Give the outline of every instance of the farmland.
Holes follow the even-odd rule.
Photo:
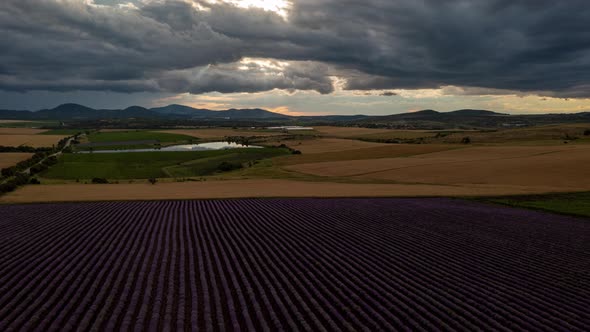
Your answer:
[[[0,153],[0,169],[16,165],[19,162],[25,160],[29,158],[34,154],[30,153]]]
[[[16,147],[21,145],[35,147],[33,148],[42,147],[50,147],[58,143],[62,139],[66,137],[62,135],[54,135],[32,134],[0,134],[0,146],[12,146]]]
[[[263,130],[255,130],[243,128],[242,129],[220,128],[204,128],[202,129],[185,129],[163,130],[158,132],[173,134],[177,134],[191,136],[196,138],[209,139],[217,139],[222,138],[228,136],[277,136],[285,134],[279,131]]]
[[[148,131],[127,131],[105,132],[98,131],[88,135],[88,141],[98,143],[105,142],[128,141],[135,141],[154,140],[162,142],[168,142],[189,141],[193,139],[193,137],[180,134],[163,133]]]
[[[476,147],[422,154],[405,158],[386,158],[312,163],[287,166],[291,170],[317,176],[335,176],[389,181],[439,184],[492,184],[538,186],[560,186],[567,190],[568,187],[590,187],[590,145],[579,145],[577,146],[524,146],[502,147]]]
[[[186,330],[438,330],[550,330],[587,331],[590,327],[590,280],[588,260],[590,233],[585,220],[449,199],[300,199],[84,203],[0,206],[0,232],[2,252],[0,259],[0,330],[80,330]]]
[[[139,179],[175,176],[195,176],[208,175],[216,172],[218,165],[223,162],[241,163],[288,153],[286,149],[277,149],[268,148],[264,149],[245,149],[185,152],[150,152],[67,154],[61,157],[59,163],[42,176],[47,178],[68,179],[89,179],[97,177],[111,179]]]

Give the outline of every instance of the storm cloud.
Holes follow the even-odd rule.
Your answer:
[[[200,93],[213,92],[257,92],[275,89],[296,90],[314,90],[322,94],[330,94],[334,89],[332,76],[345,80],[344,88],[357,90],[459,87],[453,93],[464,94],[505,91],[569,98],[590,97],[590,7],[584,0],[555,1],[505,0],[476,1],[400,0],[293,0],[286,17],[258,8],[242,8],[228,2],[152,0],[135,1],[97,0],[2,0],[0,7],[0,90],[11,91],[47,90],[52,91],[88,91]]]

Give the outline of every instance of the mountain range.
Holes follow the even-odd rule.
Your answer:
[[[71,103],[61,105],[51,109],[44,109],[36,111],[0,110],[0,119],[77,121],[78,122],[100,120],[120,120],[139,119],[198,122],[230,122],[302,124],[327,124],[334,123],[346,125],[403,127],[414,128],[485,127],[514,126],[551,123],[576,122],[590,122],[590,112],[567,114],[512,115],[485,110],[464,109],[448,112],[440,112],[433,110],[424,110],[415,112],[378,116],[359,115],[291,116],[257,108],[251,109],[239,109],[217,110],[202,109],[176,104],[149,109],[138,106],[133,106],[123,109],[95,109],[81,105]]]

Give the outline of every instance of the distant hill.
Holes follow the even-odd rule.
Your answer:
[[[163,107],[153,108],[150,110],[160,114],[169,115],[180,115],[192,118],[240,119],[287,119],[289,116],[260,109],[233,109],[216,111],[205,109],[199,109],[181,105],[174,104]]]
[[[181,105],[171,105],[163,107],[148,109],[138,106],[132,106],[122,110],[116,110],[94,109],[78,104],[68,103],[56,107],[52,109],[44,109],[34,112],[28,111],[0,110],[0,119],[45,120],[81,120],[114,119],[145,118],[145,119],[160,118],[214,119],[289,119],[290,117],[282,114],[276,113],[261,109],[233,109],[218,111],[203,109],[198,109]]]
[[[14,110],[0,110],[0,119],[27,120],[55,120],[80,122],[102,120],[110,120],[121,121],[133,119],[142,119],[154,124],[164,124],[170,126],[181,124],[204,125],[214,124],[260,126],[271,125],[333,125],[388,128],[430,129],[469,128],[491,128],[559,123],[573,123],[590,122],[590,112],[563,114],[511,115],[486,110],[464,109],[448,112],[440,112],[430,109],[413,112],[380,116],[354,115],[349,116],[341,115],[315,116],[289,116],[258,108],[250,109],[238,109],[218,110],[200,109],[176,104],[149,109],[139,106],[133,106],[123,109],[110,110],[106,109],[95,109],[77,104],[70,103],[61,105],[52,109],[45,109],[34,112]]]
[[[451,115],[466,116],[506,116],[510,114],[500,113],[486,110],[464,109],[460,109],[462,110],[458,110],[446,113],[447,114]]]

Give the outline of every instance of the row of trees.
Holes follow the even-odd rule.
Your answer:
[[[57,145],[49,148],[15,147],[0,147],[0,152],[32,152],[35,154],[30,158],[20,162],[13,166],[0,170],[0,194],[10,192],[15,190],[20,186],[30,183],[35,184],[40,184],[39,180],[30,176],[43,172],[51,166],[56,164],[58,160],[54,154],[65,149],[68,141],[72,137],[68,137],[59,141]],[[78,134],[73,137],[77,138]]]
[[[48,147],[44,147],[36,148],[29,146],[23,146],[25,145],[15,147],[13,146],[1,146],[0,144],[0,153],[30,153],[45,152],[49,152],[53,150],[53,148]]]

